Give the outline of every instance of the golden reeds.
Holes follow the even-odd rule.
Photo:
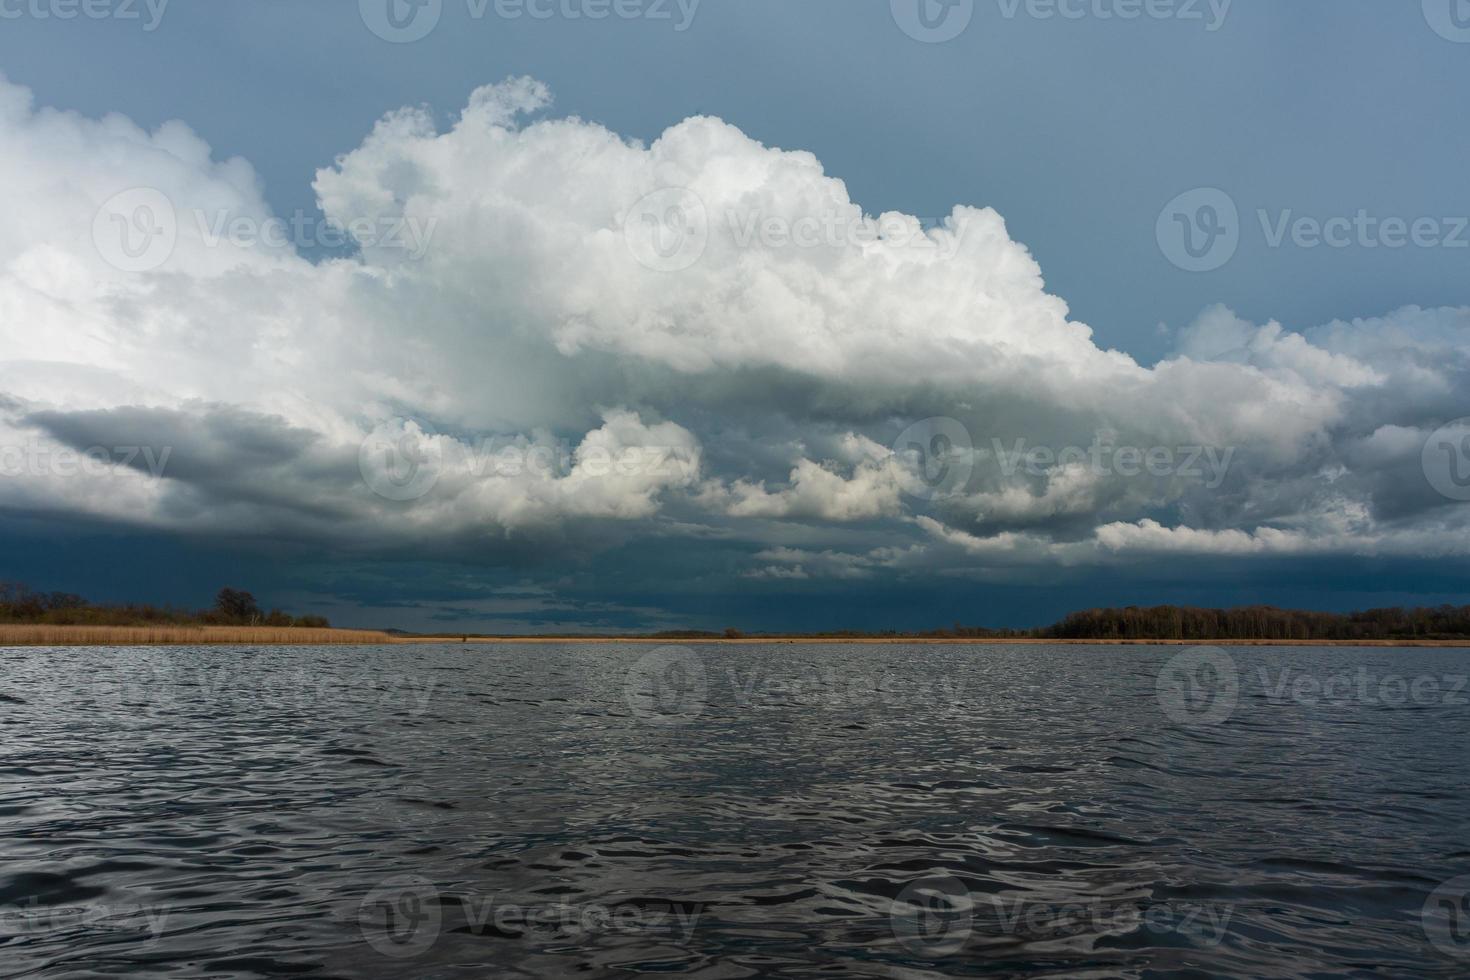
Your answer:
[[[380,631],[297,627],[200,626],[178,625],[123,626],[72,626],[41,624],[0,624],[0,646],[69,646],[251,644],[288,645],[353,644],[379,644],[396,642],[395,638]]]
[[[420,643],[460,643],[460,636],[405,636],[374,631],[330,628],[162,625],[148,626],[73,626],[38,624],[0,624],[0,646],[234,645],[363,645]],[[1202,640],[994,638],[922,637],[853,637],[775,636],[731,638],[696,638],[553,636],[469,636],[465,638],[471,643],[712,644],[877,644],[986,646],[990,645],[1337,646],[1389,647],[1441,647],[1470,646],[1470,640],[1315,640],[1225,639]]]

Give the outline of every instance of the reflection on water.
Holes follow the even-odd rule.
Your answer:
[[[1470,962],[1470,837],[1466,837],[1470,651],[1248,648],[1214,652],[1142,647],[464,645],[358,648],[0,650],[0,974],[7,976],[605,976],[677,972],[709,977],[1024,975],[1111,977],[1167,974],[1464,976]]]

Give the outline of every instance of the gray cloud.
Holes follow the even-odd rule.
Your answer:
[[[129,124],[33,110],[26,92],[0,82],[0,159],[17,211],[0,236],[0,439],[26,465],[0,483],[0,506],[190,534],[317,542],[341,552],[563,571],[613,560],[700,582],[908,581],[1040,567],[1095,567],[1202,554],[1247,563],[1300,555],[1463,556],[1470,548],[1465,507],[1426,478],[1423,450],[1433,430],[1470,411],[1470,310],[1406,308],[1378,318],[1291,330],[1212,308],[1179,333],[1177,352],[1153,366],[1098,347],[993,210],[961,206],[931,229],[901,215],[866,216],[810,154],[766,148],[719,119],[687,119],[647,146],[577,119],[528,118],[548,108],[549,92],[527,79],[475,91],[459,121],[443,133],[424,111],[395,111],[315,181],[324,212],[342,224],[403,222],[426,231],[421,254],[369,239],[353,258],[310,263],[293,250],[211,240],[199,218],[270,218],[248,162],[214,160],[207,145],[180,122],[147,133]],[[129,230],[109,208],[141,186],[173,233],[170,251],[150,268],[128,268],[109,237]],[[949,447],[966,478],[937,494],[899,434],[931,416],[955,420],[971,447]],[[161,472],[137,456],[80,476],[53,461],[97,446],[169,449]],[[846,235],[805,244],[742,232],[753,216],[790,226],[836,220]]]

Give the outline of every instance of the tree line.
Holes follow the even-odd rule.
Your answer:
[[[810,638],[972,638],[978,639],[1215,640],[1240,639],[1277,640],[1425,640],[1470,638],[1470,606],[1396,607],[1341,613],[1292,610],[1263,605],[1219,609],[1164,605],[1148,607],[1099,608],[1076,612],[1051,625],[1026,629],[997,629],[956,623],[950,627],[915,632],[842,630],[799,634]],[[672,631],[656,634],[657,638],[686,639],[750,636],[797,635],[749,633],[728,629],[721,633],[702,631]]]
[[[1140,640],[1425,640],[1470,638],[1470,606],[1392,607],[1342,613],[1292,610],[1263,605],[1222,609],[1164,605],[1151,607],[1097,608],[1072,613],[1052,625],[1028,629],[997,629],[956,623],[950,627],[917,632],[841,630],[801,634],[744,632],[731,627],[723,631],[679,630],[651,634],[655,639],[753,638],[768,636],[827,638],[926,638]],[[71,593],[34,591],[21,584],[0,582],[0,623],[28,623],[58,625],[216,625],[329,628],[328,619],[313,615],[292,616],[278,609],[262,610],[252,593],[232,588],[220,589],[210,609],[194,610],[148,604],[101,605]]]
[[[132,603],[117,605],[94,604],[80,595],[62,592],[36,592],[22,584],[0,582],[0,623],[102,626],[189,625],[217,625],[324,628],[331,626],[326,618],[313,615],[292,616],[278,609],[263,610],[250,592],[227,587],[220,590],[211,608],[200,610]]]
[[[1470,636],[1470,606],[1396,607],[1339,613],[1287,610],[1265,605],[1223,609],[1168,606],[1095,609],[1073,613],[1040,633],[1046,637],[1086,639],[1167,639],[1190,640],[1231,639],[1332,640],[1456,639]]]

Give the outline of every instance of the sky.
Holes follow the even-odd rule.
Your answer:
[[[0,172],[9,220],[0,229],[0,577],[110,599],[204,605],[222,584],[346,625],[455,630],[889,629],[1045,623],[1076,608],[1137,603],[1270,604],[1326,609],[1466,601],[1470,438],[1470,136],[1459,104],[1470,87],[1470,5],[1460,0],[779,0],[282,0],[0,0]]]

